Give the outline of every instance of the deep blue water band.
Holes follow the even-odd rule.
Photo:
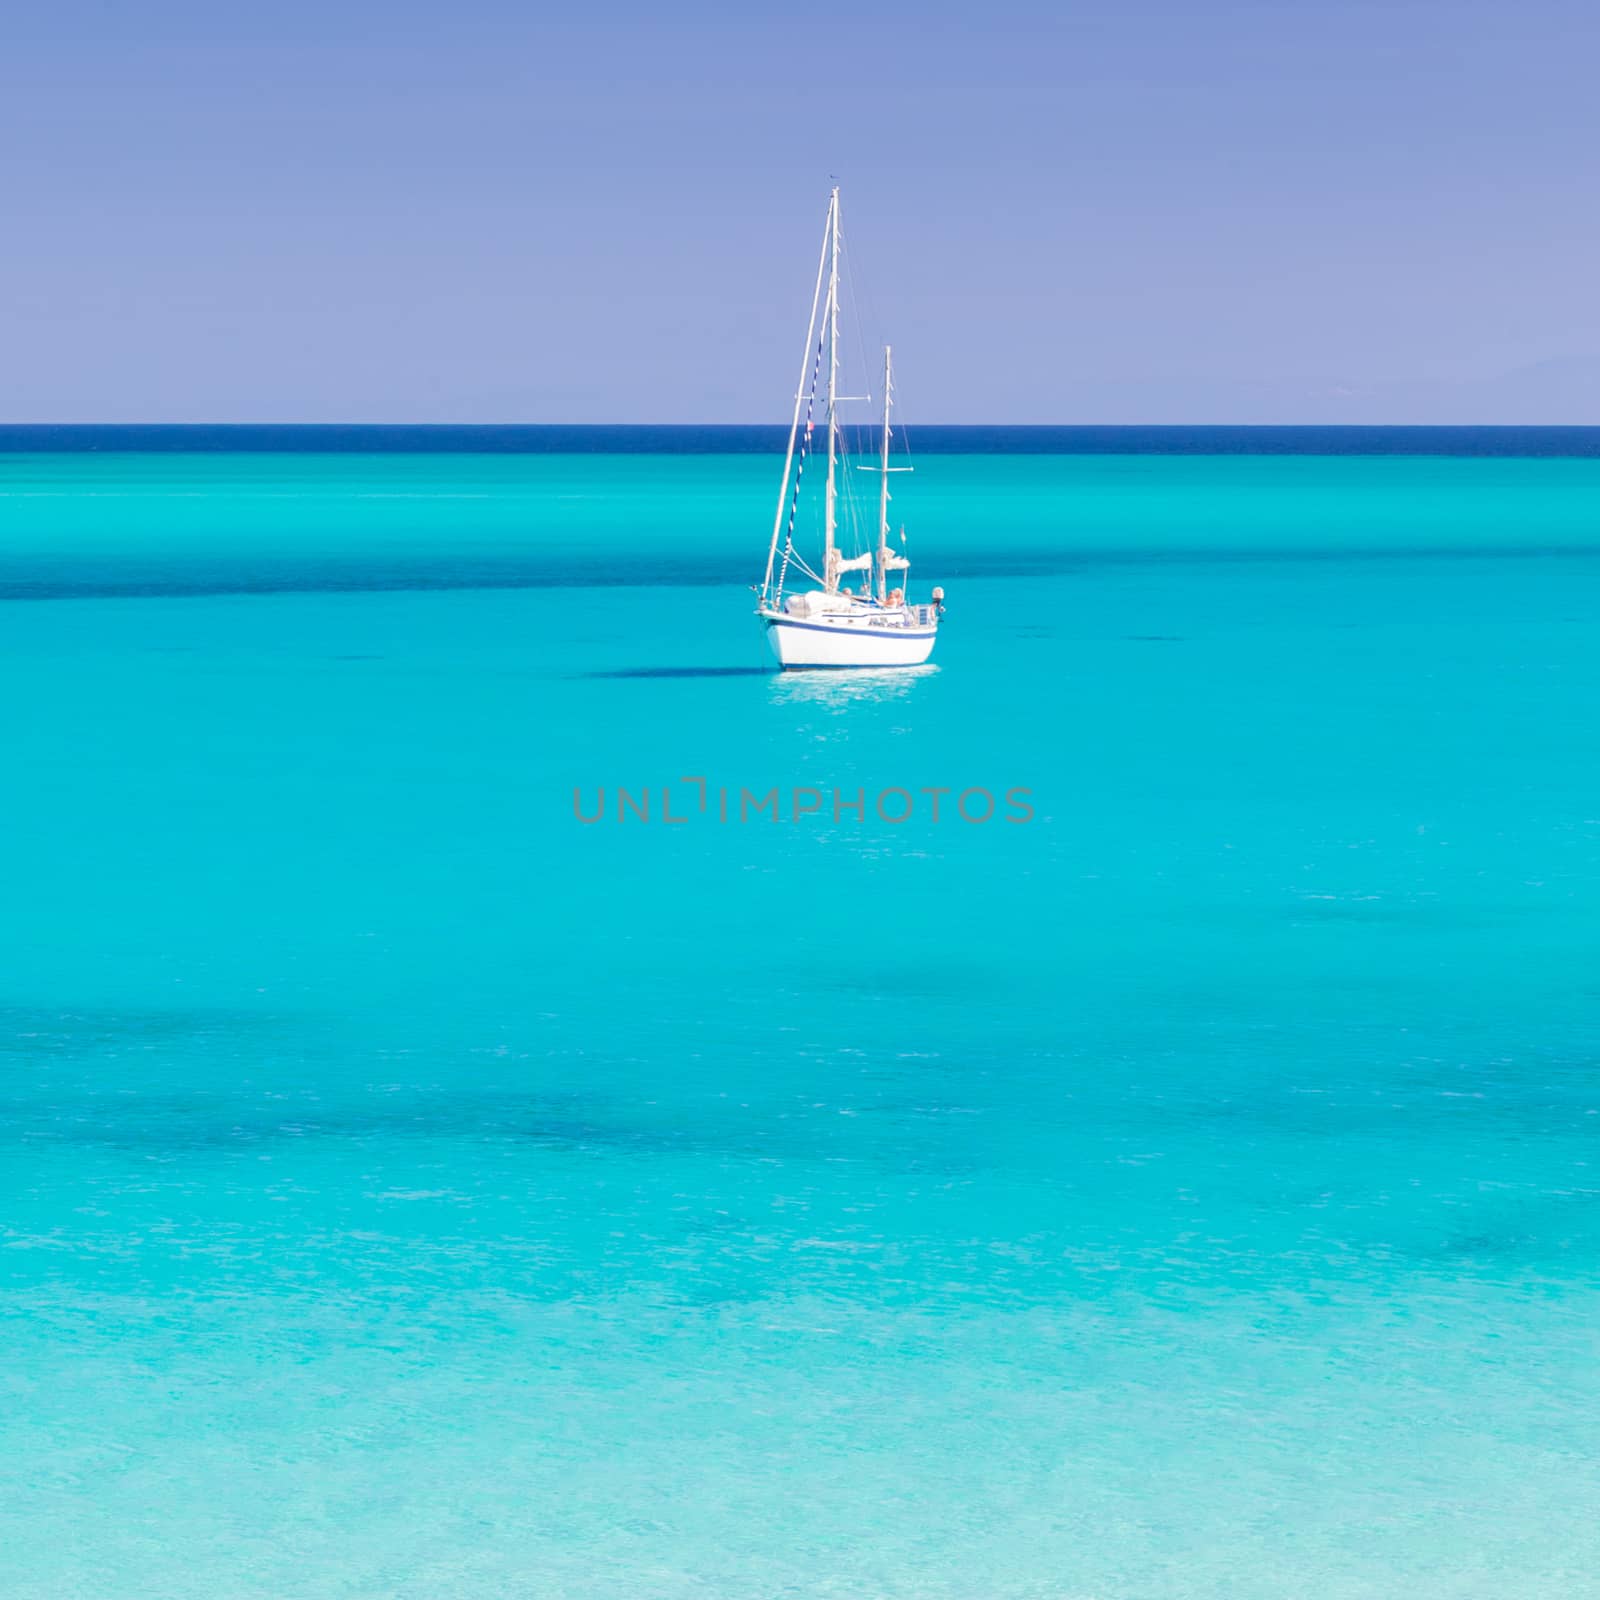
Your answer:
[[[766,454],[781,450],[788,431],[783,425],[423,425],[333,424],[319,425],[81,424],[0,424],[0,452],[236,452],[565,454],[569,453]],[[1061,426],[943,425],[911,427],[907,435],[915,451],[940,454],[1391,455],[1600,457],[1600,427],[1584,426]]]

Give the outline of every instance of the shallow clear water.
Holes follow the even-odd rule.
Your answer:
[[[0,579],[17,599],[0,607],[6,785],[0,795],[0,1149],[7,1206],[0,1232],[0,1542],[7,1595],[44,1596],[1166,1596],[1575,1595],[1595,1568],[1600,1084],[1596,1079],[1600,461],[934,458],[904,496],[923,584],[949,577],[952,607],[935,671],[880,679],[769,675],[734,555],[769,519],[770,463],[734,458],[32,458],[0,462]],[[719,820],[722,787],[1031,789],[1033,821]],[[615,820],[615,786],[656,790],[651,822]],[[450,590],[465,550],[495,587]]]

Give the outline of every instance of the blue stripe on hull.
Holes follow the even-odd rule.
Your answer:
[[[902,640],[922,640],[936,637],[936,630],[916,631],[907,629],[885,630],[874,630],[855,627],[841,627],[793,620],[789,618],[777,619],[768,617],[763,619],[768,627],[783,627],[845,635],[856,638],[869,637]]]

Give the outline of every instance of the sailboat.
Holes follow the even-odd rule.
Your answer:
[[[932,589],[929,604],[909,604],[905,575],[909,567],[902,528],[898,548],[891,542],[889,477],[910,467],[891,467],[892,350],[884,348],[881,445],[877,465],[856,464],[880,475],[875,536],[868,547],[847,553],[841,547],[841,502],[853,503],[841,480],[849,458],[841,443],[839,377],[840,262],[839,189],[832,190],[768,554],[756,610],[781,668],[829,668],[913,666],[927,662],[933,650],[944,600],[943,589]],[[822,396],[826,457],[820,573],[801,556],[794,540],[802,477],[813,447],[819,381],[825,367],[826,378]],[[842,581],[855,572],[862,575],[854,592]],[[861,518],[847,517],[861,544]]]

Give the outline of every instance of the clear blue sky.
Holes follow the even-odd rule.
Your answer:
[[[897,345],[907,417],[923,421],[1600,421],[1600,7],[1547,0],[1226,3],[936,4],[871,8],[596,6],[570,12],[492,3],[63,4],[9,13],[0,60],[0,421],[733,421],[779,419],[792,384],[830,172],[841,176],[850,238],[877,332]]]

